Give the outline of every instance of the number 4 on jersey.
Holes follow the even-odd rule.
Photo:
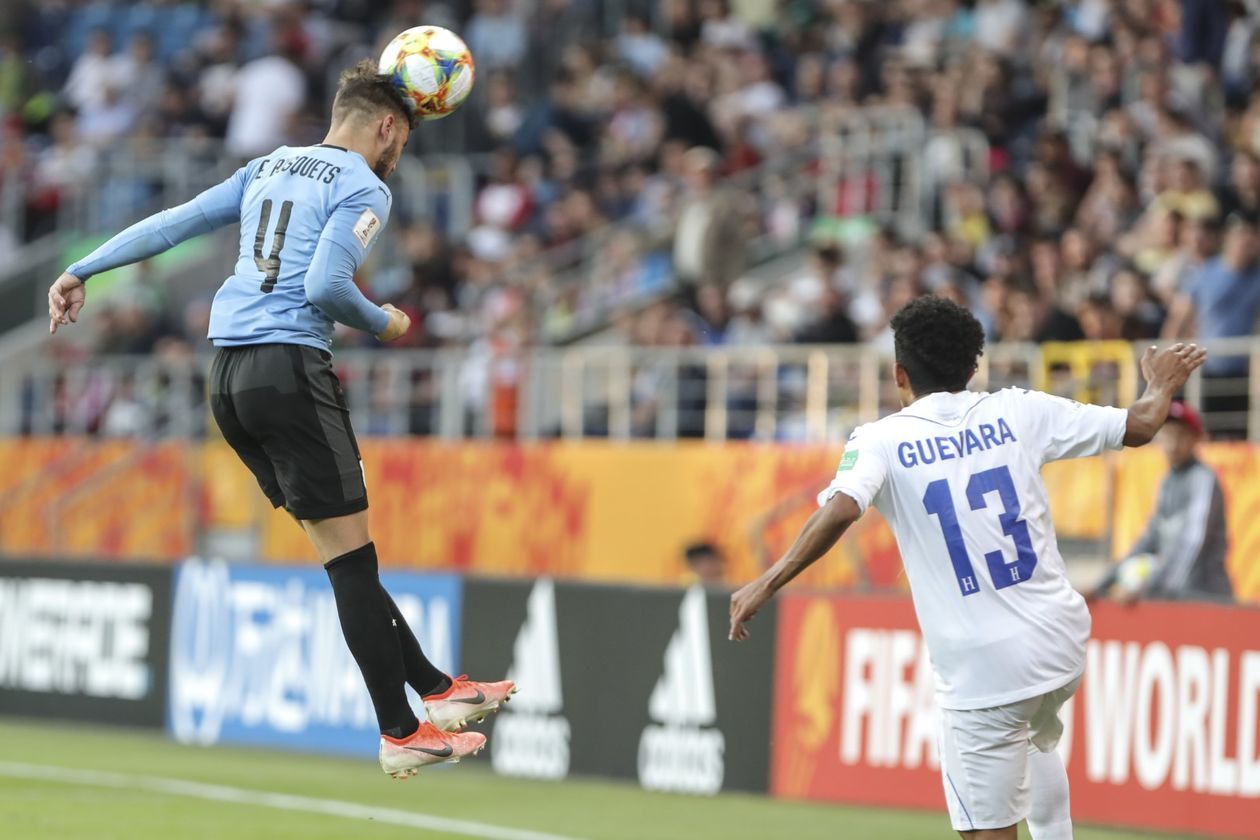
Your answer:
[[[1004,534],[1012,539],[1016,548],[1015,563],[1006,564],[1002,551],[997,550],[986,553],[985,558],[995,590],[1022,583],[1032,575],[1037,560],[1026,521],[1020,518],[1021,507],[1009,469],[1003,466],[972,474],[967,484],[966,495],[972,511],[987,508],[987,496],[996,491],[1003,506],[999,518]],[[972,562],[968,554],[947,479],[939,479],[929,484],[923,498],[924,505],[929,514],[939,518],[949,554],[963,597],[979,591]]]
[[[265,275],[259,290],[263,293],[269,293],[274,290],[281,268],[280,253],[284,244],[290,217],[294,203],[286,200],[282,204],[274,235],[270,254],[264,259],[262,251],[271,214],[272,202],[269,198],[262,202],[254,246],[254,257],[256,268]]]

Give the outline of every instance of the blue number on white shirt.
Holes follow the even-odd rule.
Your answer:
[[[1016,548],[1016,562],[1007,564],[1000,549],[987,553],[985,558],[995,590],[1023,582],[1032,576],[1037,560],[1026,521],[1020,518],[1021,506],[1008,467],[1002,466],[973,474],[968,482],[966,493],[972,511],[987,508],[986,495],[996,491],[1005,509],[998,514],[1004,534],[1012,539]],[[963,597],[979,591],[973,566],[968,555],[947,479],[939,479],[929,484],[922,500],[928,513],[939,518],[949,554]]]
[[[969,595],[979,591],[971,562],[968,556],[947,480],[937,479],[929,484],[922,500],[929,515],[938,515],[951,561],[963,596]]]

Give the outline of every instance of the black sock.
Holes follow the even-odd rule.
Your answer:
[[[391,614],[401,649],[407,683],[422,696],[441,692],[450,686],[450,680],[442,671],[435,667],[425,655],[420,644],[397,606],[386,590],[382,586],[382,592]]]
[[[405,737],[417,731],[418,722],[407,699],[404,686],[405,672],[401,647],[380,582],[374,543],[370,543],[333,559],[325,565],[333,590],[340,622],[346,642],[361,671],[373,703],[381,732],[392,737]]]

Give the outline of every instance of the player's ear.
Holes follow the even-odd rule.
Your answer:
[[[897,387],[904,390],[909,388],[909,378],[905,369],[900,363],[894,362],[894,379]]]

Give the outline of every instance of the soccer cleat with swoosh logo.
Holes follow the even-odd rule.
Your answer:
[[[486,716],[500,708],[517,690],[515,683],[510,680],[491,682],[470,681],[466,674],[452,679],[452,683],[447,690],[439,694],[428,695],[423,698],[429,721],[438,728],[450,732],[459,732],[468,724],[482,721]]]
[[[480,733],[450,733],[441,730],[426,721],[409,737],[398,739],[384,735],[380,737],[379,760],[384,772],[396,779],[404,779],[414,775],[421,768],[428,765],[445,762],[456,763],[463,757],[476,754],[486,745],[486,736]]]

